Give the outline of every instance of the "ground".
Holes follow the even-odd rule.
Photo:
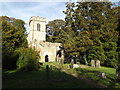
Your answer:
[[[120,85],[120,83],[114,83],[114,78],[115,70],[114,68],[110,68],[104,67],[97,69],[99,68],[93,68],[88,66],[80,65],[80,68],[74,69],[70,69],[68,68],[68,64],[64,64],[64,66],[62,66],[57,63],[44,63],[44,65],[42,65],[38,71],[24,72],[18,72],[15,70],[7,71],[3,71],[3,88],[99,88],[114,87],[118,88]],[[107,77],[106,79],[101,79],[101,78],[97,76],[100,72],[105,72]],[[49,65],[49,71],[48,75],[46,75],[46,65]]]

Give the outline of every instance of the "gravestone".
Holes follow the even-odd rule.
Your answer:
[[[74,62],[73,58],[71,61],[71,68],[73,68]]]
[[[79,68],[79,65],[75,64],[74,63],[73,68]]]
[[[116,67],[116,78],[119,83],[120,81],[120,62],[119,62]]]
[[[100,60],[97,60],[96,63],[96,68],[100,68],[101,67],[100,62]]]
[[[102,78],[106,78],[106,77],[105,73],[102,73],[101,76]]]
[[[101,78],[106,78],[106,74],[102,72],[100,72],[100,73],[96,75]]]
[[[95,60],[91,60],[91,66],[94,67],[95,67]]]

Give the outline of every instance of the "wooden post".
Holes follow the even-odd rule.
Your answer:
[[[48,87],[49,75],[49,65],[47,65],[46,68],[46,87]]]

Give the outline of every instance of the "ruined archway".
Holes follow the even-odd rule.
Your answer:
[[[45,62],[49,62],[49,56],[47,55],[45,55]]]

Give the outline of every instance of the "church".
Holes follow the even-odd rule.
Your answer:
[[[64,58],[63,53],[63,52],[60,47],[63,45],[60,43],[55,43],[47,42],[46,39],[46,18],[41,17],[37,16],[32,16],[29,21],[29,24],[30,30],[28,34],[28,43],[29,47],[31,47],[35,49],[37,52],[38,50],[39,56],[40,54],[40,58],[39,62],[49,62],[58,60],[59,55],[56,53],[60,51],[61,55],[60,57],[63,59]],[[47,61],[46,59],[47,57]]]

